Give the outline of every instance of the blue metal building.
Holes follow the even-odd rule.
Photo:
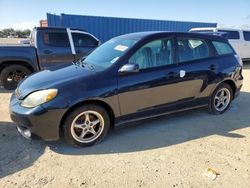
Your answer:
[[[161,20],[139,19],[124,18],[106,17],[93,16],[79,15],[72,15],[64,14],[58,15],[47,13],[48,26],[53,27],[67,27],[78,28],[83,29],[93,34],[103,42],[108,40],[113,37],[123,34],[135,32],[146,31],[188,31],[192,28],[197,27],[215,27],[218,25],[215,23],[209,23],[191,22],[173,21]]]

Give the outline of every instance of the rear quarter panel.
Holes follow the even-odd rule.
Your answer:
[[[35,47],[29,46],[0,46],[0,65],[6,62],[24,62],[29,64],[35,71],[39,70],[39,67],[37,59],[36,51]]]

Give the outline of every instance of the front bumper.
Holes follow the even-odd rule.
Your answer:
[[[34,108],[25,108],[20,105],[20,101],[16,98],[15,94],[13,94],[10,101],[10,114],[12,121],[16,123],[18,130],[24,137],[28,138],[29,136],[29,130],[31,134],[30,137],[36,136],[44,140],[58,140],[60,136],[59,135],[60,123],[62,118],[65,111],[64,109],[46,109],[41,106],[38,106]],[[26,134],[24,134],[25,132],[26,130]]]

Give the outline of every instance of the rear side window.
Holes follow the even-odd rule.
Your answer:
[[[250,31],[243,31],[244,39],[246,41],[250,41]]]
[[[179,38],[177,38],[178,46],[179,62],[183,62],[195,60],[201,59],[209,57],[209,48],[206,42],[202,40],[198,39]]]
[[[240,36],[238,31],[234,31],[222,30],[218,30],[218,32],[224,32],[228,34],[228,39],[240,39]]]
[[[72,33],[72,35],[75,47],[94,47],[98,46],[98,41],[91,36],[86,34],[76,33]]]
[[[69,47],[70,45],[67,33],[57,32],[45,32],[43,36],[43,41],[45,45],[59,47]]]
[[[234,51],[231,46],[227,43],[223,42],[213,41],[212,42],[219,56],[220,55],[230,54],[234,53]]]

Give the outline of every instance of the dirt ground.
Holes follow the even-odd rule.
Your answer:
[[[9,117],[8,102],[11,94],[0,89],[0,187],[103,187],[198,187],[238,187],[250,188],[250,65],[246,65],[244,69],[244,86],[240,95],[232,104],[231,108],[225,114],[218,116],[208,114],[206,110],[197,110],[168,116],[145,122],[119,128],[111,132],[102,143],[88,148],[74,148],[59,142],[47,142],[36,140],[29,141],[19,136]],[[219,174],[215,180],[205,176],[204,171],[209,168],[216,170]]]
[[[24,38],[0,38],[0,45],[7,45],[5,44],[10,45],[15,45],[19,43],[17,42],[21,40]]]

